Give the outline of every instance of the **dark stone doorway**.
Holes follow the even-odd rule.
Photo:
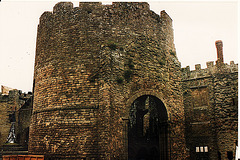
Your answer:
[[[168,118],[166,109],[162,101],[157,98],[157,97],[149,95],[145,95],[138,98],[133,102],[131,106],[129,118],[128,133],[128,160],[168,160],[167,135],[168,127],[167,122]]]

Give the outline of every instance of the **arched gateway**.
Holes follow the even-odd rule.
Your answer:
[[[167,141],[167,130],[168,132],[167,119],[168,121],[167,111],[162,101],[157,98],[157,97],[149,95],[146,95],[139,97],[133,102],[131,106],[129,115],[128,134],[128,160],[164,160],[168,159],[167,154],[168,156]]]

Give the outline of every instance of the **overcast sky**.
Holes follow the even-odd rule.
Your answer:
[[[207,61],[216,61],[217,53],[216,55],[215,40],[222,40],[223,42],[224,62],[228,63],[233,60],[238,64],[238,41],[238,26],[238,9],[239,5],[237,0],[233,1],[227,1],[203,1],[199,2],[195,1],[149,1],[151,10],[152,10],[159,14],[161,10],[165,10],[173,20],[174,36],[175,45],[177,52],[177,56],[183,67],[190,66],[191,70],[195,69],[195,64],[201,64],[204,69]],[[3,85],[21,90],[25,92],[32,91],[33,76],[35,52],[36,43],[37,27],[39,22],[39,18],[44,11],[52,11],[57,1],[47,2],[49,1],[15,1],[3,0],[0,3],[0,85]],[[74,7],[78,7],[78,2],[74,1]]]

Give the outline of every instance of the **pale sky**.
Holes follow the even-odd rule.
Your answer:
[[[150,9],[159,14],[161,10],[165,10],[173,20],[174,38],[175,45],[177,52],[177,56],[183,67],[190,66],[191,70],[195,69],[195,64],[201,64],[204,69],[207,61],[216,61],[216,53],[215,40],[222,40],[223,44],[224,62],[229,64],[232,60],[238,63],[238,14],[239,16],[238,9],[239,5],[237,0],[233,1],[226,1],[149,1]],[[0,85],[3,85],[21,90],[25,92],[32,91],[33,76],[36,40],[37,30],[37,26],[39,22],[39,18],[44,11],[52,11],[54,6],[57,2],[56,0],[51,2],[45,1],[31,1],[3,0],[0,3]],[[78,7],[78,1],[73,1],[74,7]]]

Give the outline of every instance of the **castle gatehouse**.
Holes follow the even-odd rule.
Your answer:
[[[5,149],[22,148],[21,154],[42,155],[48,160],[89,159],[94,160],[105,159],[136,160],[140,159],[159,160],[231,160],[235,157],[237,141],[238,111],[238,65],[231,60],[230,64],[224,63],[223,50],[223,41],[216,40],[217,62],[207,62],[207,68],[202,69],[200,64],[195,65],[195,69],[190,71],[190,67],[182,68],[176,54],[173,35],[172,20],[166,12],[162,11],[159,15],[150,10],[148,3],[141,3],[115,2],[110,5],[104,5],[100,3],[80,2],[78,7],[74,7],[71,2],[60,2],[55,5],[52,12],[45,12],[41,15],[38,27],[34,74],[33,95],[30,91],[27,95],[15,89],[3,87],[0,96],[0,142],[1,154],[10,154]],[[9,134],[12,134],[14,145],[4,144]]]
[[[82,159],[138,159],[151,155],[158,159],[185,159],[187,155],[184,133],[184,118],[183,98],[181,94],[181,66],[176,56],[173,38],[172,20],[165,11],[161,12],[160,16],[149,9],[149,5],[145,3],[123,3],[117,2],[110,5],[103,5],[99,3],[79,3],[79,7],[75,7],[69,2],[55,4],[52,12],[46,12],[42,14],[38,28],[34,81],[34,91],[33,114],[30,129],[29,150],[30,154],[43,154],[49,157],[60,159],[69,159],[73,158]]]

